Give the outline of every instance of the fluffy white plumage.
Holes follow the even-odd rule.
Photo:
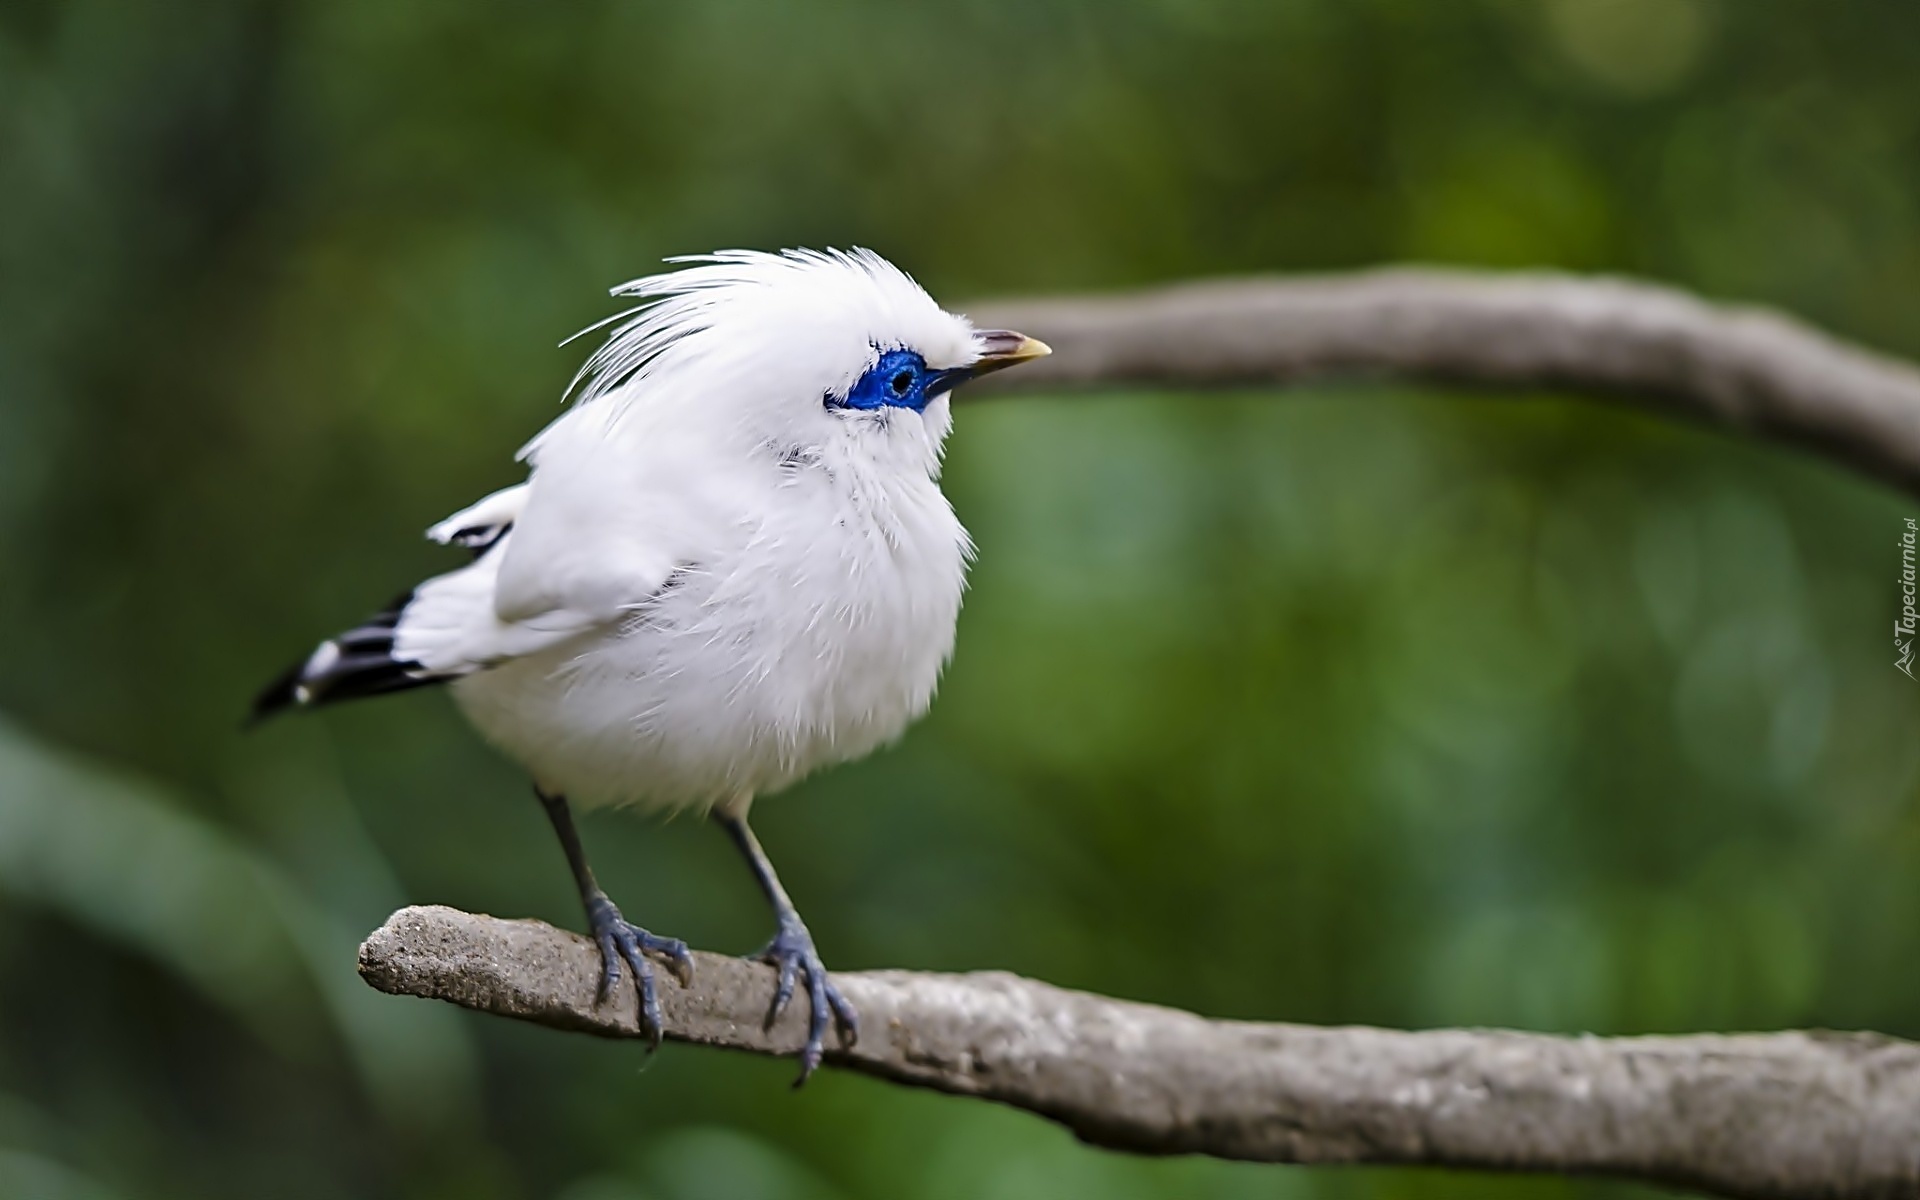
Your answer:
[[[690,979],[687,946],[628,922],[593,879],[570,812],[572,803],[712,810],[747,860],[776,913],[777,934],[761,954],[779,969],[774,1015],[804,978],[811,1006],[801,1080],[821,1062],[830,1017],[852,1038],[858,1017],[829,979],[811,936],[745,819],[752,800],[820,767],[862,755],[897,735],[926,708],[952,646],[971,543],[937,484],[952,388],[974,375],[1046,354],[1044,345],[1009,331],[975,331],[964,318],[944,312],[907,276],[871,252],[728,252],[615,289],[639,298],[573,382],[580,400],[522,449],[530,477],[434,525],[428,536],[475,551],[471,565],[426,581],[395,607],[326,642],[258,697],[258,715],[445,681],[476,727],[530,770],[566,855],[603,960],[602,995],[631,968],[644,1026],[658,1039],[663,1025],[649,955]]]
[[[846,394],[887,348],[916,350],[932,370],[968,367],[982,356],[969,322],[942,310],[907,276],[871,252],[769,254],[731,251],[617,289],[651,302],[627,315],[576,379],[580,400],[524,448],[529,481],[486,498],[429,531],[442,542],[505,530],[470,566],[422,584],[396,624],[392,655],[434,675],[458,675],[452,691],[474,725],[531,772],[541,788],[583,803],[736,810],[820,767],[862,755],[897,735],[927,707],[952,643],[971,543],[937,484],[951,397],[940,394],[921,410],[829,408],[822,397]]]

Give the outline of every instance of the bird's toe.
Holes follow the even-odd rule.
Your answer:
[[[664,1034],[664,1021],[650,955],[662,959],[684,988],[691,985],[693,963],[688,947],[679,939],[661,937],[626,920],[611,902],[603,897],[589,908],[589,922],[603,962],[597,998],[604,1003],[618,982],[623,960],[632,970],[639,1002],[639,1021],[653,1048],[659,1047]]]
[[[827,1001],[832,1008],[841,1033],[844,1045],[850,1048],[857,1044],[859,1035],[859,1024],[857,1012],[852,1005],[829,979],[825,981],[824,990]]]
[[[778,968],[777,982],[766,1023],[771,1029],[804,979],[809,1002],[808,1035],[800,1054],[801,1071],[793,1086],[802,1086],[822,1062],[828,1030],[837,1022],[845,1047],[856,1044],[859,1020],[852,1005],[832,982],[804,926],[785,927],[758,957]]]

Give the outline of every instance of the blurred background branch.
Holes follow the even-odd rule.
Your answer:
[[[1920,1189],[1920,1046],[1874,1035],[1792,1033],[1603,1039],[1485,1030],[1398,1031],[1204,1020],[1186,1012],[1065,990],[1000,971],[959,975],[887,971],[835,974],[862,1014],[862,1039],[830,1052],[828,1062],[897,1083],[994,1100],[1056,1120],[1089,1143],[1145,1154],[1197,1154],[1262,1162],[1418,1165],[1608,1175],[1693,1187],[1742,1200],[1892,1200]],[[630,985],[598,1004],[599,954],[592,941],[533,920],[507,921],[439,906],[399,910],[360,947],[360,974],[375,987],[559,1028],[616,1037],[641,1037]],[[803,1041],[807,1002],[801,997],[767,1029],[775,973],[762,963],[698,952],[693,987],[684,990],[662,971],[666,1034],[670,1039],[772,1055],[792,1055]]]
[[[1920,491],[1920,372],[1906,363],[1841,342],[1789,316],[1756,308],[1715,306],[1673,288],[1617,278],[1390,268],[1337,276],[1196,282],[1134,293],[987,303],[970,310],[979,326],[1020,329],[1052,344],[1057,354],[1026,372],[1001,375],[981,386],[994,392],[1106,385],[1194,386],[1295,384],[1331,378],[1392,378],[1480,387],[1541,389],[1629,397],[1667,412],[1821,452],[1912,492]]]

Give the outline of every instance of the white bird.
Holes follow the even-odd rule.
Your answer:
[[[573,381],[579,400],[520,451],[529,477],[432,526],[429,537],[474,551],[472,564],[428,580],[372,620],[326,641],[256,700],[256,715],[442,682],[482,734],[527,768],[564,848],[603,959],[602,998],[630,965],[646,1030],[658,1044],[662,1022],[648,953],[690,980],[687,947],[628,922],[595,882],[580,846],[568,803],[710,813],[737,842],[776,912],[777,933],[760,955],[779,969],[772,1019],[804,979],[812,1010],[800,1081],[820,1063],[831,1015],[850,1044],[857,1015],[830,981],[809,933],[746,821],[751,803],[822,767],[862,756],[894,738],[926,710],[951,649],[972,544],[937,482],[954,388],[972,377],[1050,353],[1040,341],[1009,331],[982,331],[938,306],[910,277],[874,253],[722,251],[614,289],[642,302],[590,330],[614,328]]]

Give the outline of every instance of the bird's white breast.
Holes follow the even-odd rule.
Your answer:
[[[710,515],[706,545],[618,622],[542,652],[465,677],[453,686],[460,704],[485,735],[528,767],[541,787],[588,805],[614,803],[667,809],[737,803],[783,787],[817,768],[863,755],[896,736],[927,707],[953,641],[970,544],[953,511],[926,469],[902,471],[887,463],[765,449],[764,460],[730,479],[722,512]]]

